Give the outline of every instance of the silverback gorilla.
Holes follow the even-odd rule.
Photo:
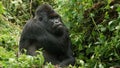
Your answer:
[[[38,49],[43,48],[43,55],[45,59],[45,62],[51,62],[52,64],[61,66],[61,67],[69,65],[69,64],[74,65],[75,61],[75,57],[74,59],[73,54],[71,48],[71,42],[69,38],[69,34],[67,29],[63,23],[61,19],[60,15],[57,14],[50,5],[46,4],[42,4],[44,5],[39,6],[36,11],[35,13],[35,17],[34,18],[29,20],[24,27],[23,31],[22,32],[19,44],[19,49],[21,53],[24,53],[24,49],[26,49],[26,53],[29,55],[35,56],[36,54],[36,50],[40,50]]]

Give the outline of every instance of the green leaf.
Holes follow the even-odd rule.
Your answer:
[[[4,9],[4,5],[3,7],[2,2],[0,2],[0,14],[4,13],[5,12]]]

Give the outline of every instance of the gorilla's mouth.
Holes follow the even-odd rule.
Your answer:
[[[64,25],[61,24],[57,25],[57,28],[62,28],[63,26]]]
[[[58,29],[63,27],[63,25],[61,24],[55,24],[55,26],[54,24],[52,28],[54,29]]]
[[[55,25],[53,29],[54,31],[53,30],[54,35],[58,36],[62,36],[64,31],[63,32],[64,27],[63,24],[59,24]]]

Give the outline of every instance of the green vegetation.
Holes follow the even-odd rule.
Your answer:
[[[24,25],[28,19],[32,18],[34,16],[34,12],[38,5],[45,3],[48,3],[52,5],[57,12],[61,15],[63,20],[65,24],[68,28],[70,32],[70,36],[72,41],[73,46],[72,46],[76,60],[75,66],[70,66],[67,68],[108,68],[114,66],[119,66],[120,64],[120,1],[118,0],[49,0],[51,1],[43,0],[0,0],[0,68],[40,68],[44,67],[45,68],[52,68],[56,67],[50,64],[51,63],[47,63],[43,67],[44,59],[40,50],[39,52],[40,54],[36,56],[29,56],[24,54],[17,57],[18,55],[18,48],[19,38]]]

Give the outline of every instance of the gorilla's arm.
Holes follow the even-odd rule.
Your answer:
[[[69,41],[69,48],[68,46],[67,56],[68,58],[62,61],[59,65],[63,67],[70,64],[73,65],[74,65],[75,61],[75,58],[73,57],[73,53],[71,49],[71,43]]]
[[[38,45],[38,42],[37,42],[37,37],[39,37],[39,35],[41,35],[40,33],[42,32],[40,31],[41,30],[38,25],[35,24],[38,22],[35,19],[32,19],[27,22],[24,27],[21,35],[20,42],[19,42],[19,50],[21,53],[25,53],[25,51],[24,51],[26,49],[27,51],[26,52],[27,54],[29,54],[29,55],[36,55],[36,52],[35,52],[37,49],[36,49],[36,45]],[[35,33],[38,32],[39,34]],[[39,31],[39,32],[38,31]]]

